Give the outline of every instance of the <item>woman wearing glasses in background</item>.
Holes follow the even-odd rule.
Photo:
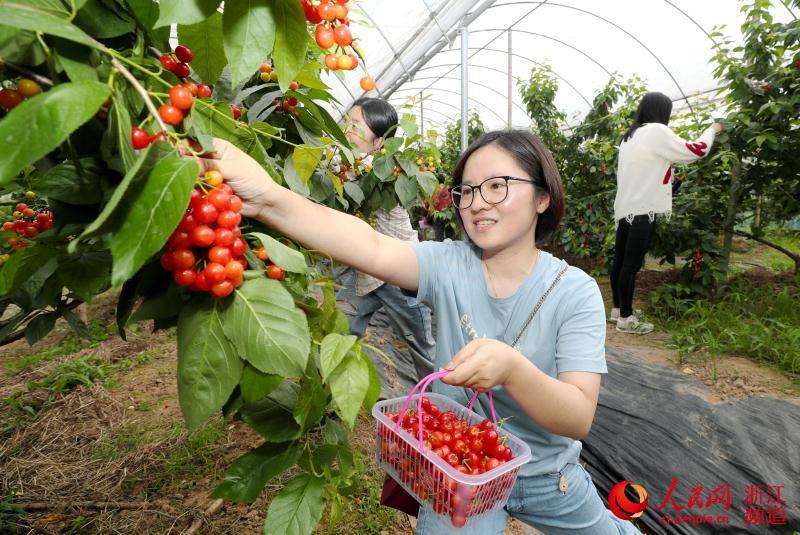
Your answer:
[[[399,288],[361,271],[351,272],[343,278],[344,287],[337,295],[337,300],[346,301],[353,309],[343,309],[349,320],[351,333],[362,338],[372,317],[382,306],[395,333],[408,347],[411,362],[397,367],[403,370],[411,367],[417,376],[409,378],[412,385],[432,371],[435,343],[432,333],[430,308],[421,303],[412,306]],[[373,155],[383,147],[385,139],[394,136],[398,121],[396,110],[385,100],[374,98],[361,98],[354,102],[347,116],[346,137],[359,149],[363,163],[371,163]],[[402,206],[396,206],[390,210],[379,209],[374,213],[376,231],[394,239],[417,241],[417,231],[412,227],[409,214]]]
[[[379,233],[357,218],[318,205],[274,183],[256,162],[227,142],[216,140],[217,158],[202,160],[201,169],[219,169],[244,202],[243,215],[254,217],[312,249],[324,251],[337,260],[410,292],[417,302],[432,303],[437,322],[435,366],[452,370],[434,389],[467,406],[472,390],[492,390],[498,418],[509,418],[504,428],[531,445],[532,460],[522,467],[506,508],[478,518],[467,533],[503,534],[509,514],[546,532],[597,535],[639,532],[632,523],[617,519],[605,508],[590,477],[578,461],[582,438],[588,434],[594,417],[602,374],[606,373],[604,305],[597,284],[590,276],[537,248],[554,234],[565,211],[562,182],[551,154],[537,137],[524,130],[485,133],[464,152],[456,166],[452,199],[469,241],[422,242],[402,241]],[[440,534],[452,532],[451,518],[444,519],[427,505],[421,509],[416,533]],[[534,315],[534,306],[546,297]]]

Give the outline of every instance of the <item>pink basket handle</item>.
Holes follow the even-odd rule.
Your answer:
[[[492,390],[489,388],[488,393],[489,402],[492,418],[492,420],[495,425],[497,424],[497,418],[495,409],[493,401],[493,397]],[[476,390],[473,395],[469,405],[467,409],[471,411],[477,399],[480,392]]]
[[[417,410],[419,447],[420,451],[425,451],[422,429],[422,420],[421,416],[422,410],[422,401],[425,391],[432,382],[445,376],[450,373],[450,370],[442,369],[442,370],[432,373],[420,380],[409,393],[403,406],[397,417],[395,424],[395,431],[398,431],[403,416],[407,410],[413,397],[419,389],[418,405]],[[492,391],[491,388],[488,392],[489,401],[493,422],[497,423],[496,413],[493,401]],[[480,392],[476,390],[473,395],[468,408],[471,411]]]

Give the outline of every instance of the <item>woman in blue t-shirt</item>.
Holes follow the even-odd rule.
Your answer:
[[[524,130],[485,133],[464,152],[456,166],[452,197],[469,242],[405,242],[378,233],[362,220],[314,203],[276,184],[256,162],[228,142],[215,140],[216,158],[200,160],[202,171],[217,169],[243,200],[243,215],[255,218],[314,250],[324,251],[338,261],[409,291],[419,300],[432,304],[437,321],[436,366],[452,370],[435,389],[466,405],[470,389],[492,390],[499,419],[509,417],[506,429],[531,445],[532,460],[522,467],[506,508],[479,519],[468,531],[482,534],[503,533],[509,514],[547,533],[579,533],[597,535],[639,532],[632,523],[617,519],[605,508],[588,474],[578,462],[582,439],[589,433],[595,413],[602,374],[606,372],[604,352],[605,318],[603,302],[597,285],[589,276],[537,248],[555,232],[563,216],[563,188],[552,155],[537,137]],[[428,507],[422,507],[416,533],[444,534],[453,529]],[[547,297],[532,319],[533,308],[545,293]]]

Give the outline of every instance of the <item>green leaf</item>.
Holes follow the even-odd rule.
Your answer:
[[[149,258],[160,250],[180,221],[189,202],[191,192],[199,172],[198,164],[194,161],[171,154],[158,163],[151,172],[141,192],[135,199],[131,199],[132,206],[121,228],[111,236],[111,251],[114,258],[112,274],[112,285],[117,286],[132,276]]]
[[[121,222],[131,207],[130,203],[121,203],[123,197],[132,198],[138,193],[141,182],[148,176],[150,172],[166,153],[166,149],[163,143],[157,143],[140,152],[139,156],[133,167],[129,170],[114,192],[102,211],[95,221],[88,225],[78,240],[72,240],[68,248],[68,252],[74,252],[80,239],[99,233],[111,230],[115,224]],[[129,195],[129,190],[133,190]]]
[[[349,181],[344,183],[343,187],[348,196],[354,201],[356,205],[360,205],[364,201],[365,197],[363,192],[359,186],[355,182]]]
[[[178,316],[184,304],[183,300],[176,285],[169,285],[164,293],[157,296],[151,297],[142,302],[136,310],[124,323],[129,324],[151,319],[165,319]]]
[[[374,159],[373,164],[373,169],[374,173],[380,180],[385,181],[389,180],[393,175],[395,164],[392,156],[388,155],[382,155]]]
[[[56,319],[59,317],[59,314],[54,312],[40,314],[33,318],[28,324],[25,329],[25,336],[28,343],[31,346],[46,336],[54,328]]]
[[[324,480],[313,476],[304,474],[294,478],[275,496],[270,504],[264,524],[264,535],[298,535],[311,534],[321,518],[325,505],[324,498]]]
[[[196,428],[224,405],[239,382],[242,372],[243,364],[234,347],[224,335],[221,311],[223,304],[218,300],[208,297],[194,300],[182,309],[179,319],[177,332],[178,344],[178,394],[181,407],[187,427],[191,430]]]
[[[97,73],[91,62],[92,50],[73,42],[63,39],[55,38],[56,46],[54,47],[57,52],[59,61],[64,68],[70,80],[74,82],[81,81],[97,81],[98,78]]]
[[[154,26],[156,28],[173,24],[193,24],[198,23],[212,16],[216,12],[221,0],[170,0],[159,2],[160,12],[159,17]],[[229,2],[226,6],[234,4],[239,2]]]
[[[55,199],[67,203],[79,205],[97,204],[103,200],[103,193],[100,183],[103,172],[100,161],[96,158],[88,157],[79,159],[81,170],[79,171],[72,160],[68,160],[51,168],[41,177],[33,181],[33,186],[41,195],[50,199]]]
[[[18,2],[11,2],[7,1],[0,4],[0,20],[5,25],[21,29],[41,32],[63,38],[99,49],[105,50],[104,46],[92,38],[76,26],[67,21],[44,10]]]
[[[297,403],[294,408],[293,415],[296,422],[305,430],[317,424],[325,414],[327,398],[325,391],[319,380],[318,376],[315,372],[313,377],[307,377],[304,379],[298,395]]]
[[[0,297],[5,295],[23,283],[51,258],[56,252],[52,249],[41,245],[23,248],[11,255],[11,257],[0,269]]]
[[[330,375],[339,365],[344,359],[357,340],[355,335],[344,335],[332,333],[325,336],[321,342],[320,351],[320,369],[323,380],[327,380]]]
[[[426,197],[430,198],[435,192],[438,186],[438,181],[435,175],[428,171],[423,172],[418,172],[416,175],[416,180],[420,188]]]
[[[414,115],[405,113],[400,123],[400,126],[405,134],[405,138],[410,138],[416,136],[418,132],[418,128],[416,124]]]
[[[250,504],[258,498],[266,484],[275,477],[281,474],[296,464],[302,451],[298,444],[293,442],[283,442],[281,443],[266,443],[248,452],[237,459],[229,466],[222,481],[212,493],[211,498],[220,498],[234,502]]]
[[[308,197],[310,193],[309,187],[300,177],[294,165],[292,158],[288,158],[284,160],[283,169],[283,178],[291,190],[303,196]]]
[[[348,356],[331,374],[328,380],[334,400],[338,407],[337,411],[344,422],[352,428],[360,407],[365,398],[370,386],[369,371],[367,365],[362,358]]]
[[[306,273],[307,269],[307,265],[302,253],[287,246],[268,235],[261,233],[251,233],[250,235],[258,239],[268,254],[270,259],[273,263],[287,271],[295,273]]]
[[[231,305],[224,311],[224,326],[226,334],[236,347],[239,354],[256,368],[265,373],[280,375],[284,377],[300,377],[306,368],[310,349],[310,340],[306,316],[297,308],[291,295],[278,281],[264,278],[259,278],[246,281],[238,289]]]
[[[360,353],[366,364],[369,374],[369,386],[363,404],[367,411],[370,411],[380,395],[382,387],[380,378],[376,370],[374,365],[367,355]]]
[[[313,172],[319,163],[322,156],[322,147],[312,147],[305,145],[301,145],[296,147],[292,155],[292,160],[296,171],[303,182],[307,183]]]
[[[185,126],[190,119],[189,124],[201,129],[202,132],[212,137],[222,138],[231,141],[235,139],[236,124],[233,118],[233,114],[228,104],[224,103],[219,103],[214,105],[198,100],[196,100],[191,113],[184,122]],[[231,118],[227,120],[224,116]]]
[[[222,13],[216,12],[209,17],[195,24],[178,26],[178,37],[180,43],[191,48],[194,54],[194,58],[191,64],[192,68],[205,84],[213,85],[218,80],[227,62],[224,51],[222,23]]]
[[[397,161],[402,170],[407,176],[412,177],[416,176],[420,172],[418,164],[408,158],[398,157]]]
[[[417,185],[415,180],[402,173],[395,181],[395,191],[401,204],[406,208],[417,196]]]
[[[108,144],[112,147],[117,149],[121,157],[123,167],[122,171],[127,172],[134,164],[136,160],[136,154],[131,143],[131,135],[132,125],[131,118],[124,92],[120,89],[117,89],[112,96],[109,113],[109,127],[105,135],[112,139]]]
[[[10,111],[0,123],[0,143],[3,147],[3,156],[0,160],[0,185],[6,184],[24,168],[40,158],[46,155],[64,141],[70,134],[93,116],[108,96],[110,91],[107,85],[97,82],[84,81],[60,84],[53,88],[25,101]],[[0,5],[0,21],[4,8]]]
[[[169,38],[170,30],[169,26],[154,30],[154,25],[158,19],[160,11],[159,4],[152,0],[127,0],[126,3],[133,14],[154,42],[153,44],[162,49],[169,47]]]
[[[343,197],[344,193],[343,185],[342,185],[341,181],[338,176],[334,174],[331,170],[326,167],[324,169],[332,184],[337,194],[341,197]]]
[[[325,84],[316,73],[312,71],[308,63],[295,75],[295,80],[302,86],[315,89],[324,90],[328,90],[331,88]]]
[[[392,137],[384,140],[384,148],[386,148],[388,154],[391,155],[395,154],[399,149],[403,143],[403,138],[396,137]]]
[[[271,442],[281,442],[290,441],[300,437],[302,430],[293,417],[293,410],[297,402],[297,385],[284,381],[268,396],[256,402],[241,407],[239,412],[243,420],[259,434]]]
[[[285,92],[305,63],[308,38],[305,16],[300,3],[295,0],[274,0],[271,4],[275,28],[275,37],[273,53],[273,60],[275,68],[280,75],[278,81],[280,89]]]
[[[269,0],[238,0],[227,3],[223,15],[223,35],[225,55],[228,59],[233,86],[254,74],[263,60],[272,54],[275,38],[276,28]]]
[[[64,285],[77,295],[82,301],[91,302],[97,294],[108,288],[110,283],[111,257],[108,253],[104,252],[88,252],[78,255],[68,256],[59,262],[59,275]]]
[[[99,0],[88,0],[78,12],[73,21],[74,24],[95,38],[104,39],[118,37],[134,31],[135,25],[133,21],[126,16],[122,16],[117,12],[104,6]]]
[[[285,379],[278,375],[266,374],[258,370],[249,364],[246,364],[240,382],[240,386],[242,397],[246,403],[252,403],[262,399],[268,395],[278,387]]]

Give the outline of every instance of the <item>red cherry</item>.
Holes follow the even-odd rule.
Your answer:
[[[231,195],[225,191],[220,189],[216,189],[211,191],[207,194],[207,198],[208,202],[221,212],[229,209],[231,202]]]
[[[176,283],[182,286],[191,286],[195,281],[196,275],[193,269],[183,269],[181,270],[175,271],[173,276]]]
[[[167,252],[161,255],[160,264],[164,270],[168,271],[172,271],[176,268],[173,263],[173,252]]]
[[[242,208],[242,203],[241,198],[235,195],[231,195],[229,209],[232,211],[236,212],[240,212]]]
[[[182,85],[191,92],[192,96],[196,96],[198,95],[199,87],[198,85],[190,81],[186,81]]]
[[[163,54],[159,59],[163,67],[169,71],[173,71],[177,65],[177,62],[174,57],[170,54]]]
[[[178,108],[173,105],[169,104],[164,104],[159,109],[159,114],[163,121],[166,123],[174,126],[180,124],[183,120],[184,116],[182,111]]]
[[[229,105],[233,113],[233,116],[235,120],[239,119],[241,115],[241,111],[236,105],[232,104]]]
[[[229,263],[232,259],[232,254],[230,248],[216,245],[212,247],[208,252],[208,259],[214,262],[225,265]]]
[[[5,110],[9,110],[16,107],[25,99],[20,92],[15,89],[0,89],[0,108],[3,108]]]
[[[197,96],[200,98],[210,98],[212,94],[212,90],[208,85],[204,84],[197,84]]]
[[[178,230],[189,233],[199,224],[193,215],[188,213],[183,216],[181,221],[178,226]]]
[[[39,234],[39,230],[33,225],[29,225],[25,228],[24,232],[25,236],[29,238],[34,238]]]
[[[233,229],[235,227],[240,223],[241,219],[241,215],[238,213],[231,210],[227,210],[219,213],[218,217],[216,219],[218,226],[225,228]]]
[[[14,222],[10,221],[8,221],[3,223],[2,230],[7,231],[13,231],[14,229]]]
[[[285,279],[285,271],[281,268],[275,265],[271,265],[267,267],[266,272],[268,277],[275,280],[282,281]]]
[[[171,264],[175,270],[188,269],[194,266],[196,259],[194,254],[191,250],[185,249],[179,249],[171,253]]]
[[[203,272],[198,272],[196,275],[194,285],[193,283],[192,289],[200,291],[209,291],[210,287],[207,281]]]
[[[289,86],[289,89],[292,90],[297,90],[299,87],[299,85],[297,81],[292,81]]]
[[[175,54],[180,62],[188,63],[192,61],[193,57],[193,53],[191,49],[182,45],[180,45],[175,48]]]
[[[241,263],[235,260],[232,260],[225,264],[226,278],[233,280],[237,279],[242,276],[244,269]]]
[[[152,136],[150,142],[153,143],[161,141],[165,141],[167,140],[166,135],[164,131],[161,131]]]
[[[149,134],[144,130],[140,128],[134,127],[131,132],[131,140],[133,148],[136,150],[144,149],[150,144],[151,140]]]
[[[239,257],[243,256],[247,248],[246,243],[240,238],[235,238],[233,243],[230,247],[232,253],[235,258],[239,258]]]
[[[317,12],[316,7],[310,4],[309,0],[300,0],[307,20],[313,24],[319,24],[322,20]]]
[[[214,262],[210,262],[206,267],[203,272],[205,276],[205,280],[212,286],[217,283],[221,282],[226,279],[225,271],[225,267],[221,264]]]
[[[334,32],[325,25],[320,23],[316,28],[315,33],[315,38],[316,42],[321,49],[326,50],[333,46],[335,42]]]
[[[215,222],[219,216],[219,212],[215,206],[206,200],[203,200],[196,205],[194,209],[194,214],[195,218],[199,223],[208,224]]]
[[[214,297],[219,298],[223,298],[229,295],[233,292],[234,288],[234,284],[229,280],[224,280],[222,281],[211,285],[210,291]]]
[[[189,249],[193,244],[189,232],[185,232],[180,230],[176,230],[170,237],[167,243],[170,249]]]
[[[210,227],[206,225],[201,225],[192,230],[190,235],[193,243],[199,247],[208,247],[214,242],[215,234],[214,230]]]
[[[171,104],[179,109],[184,111],[189,110],[192,106],[194,98],[190,89],[186,87],[178,85],[171,88],[169,92]]]
[[[225,247],[231,246],[235,242],[235,237],[233,233],[230,229],[223,228],[219,228],[215,230],[215,235],[214,244]]]
[[[185,63],[178,63],[172,72],[179,78],[186,78],[190,76],[191,72],[189,66]]]
[[[341,24],[336,26],[333,31],[334,35],[334,39],[337,44],[342,47],[349,46],[353,40],[351,31],[348,26]]]
[[[335,8],[325,0],[317,6],[317,12],[320,18],[326,21],[333,21],[336,17]]]

